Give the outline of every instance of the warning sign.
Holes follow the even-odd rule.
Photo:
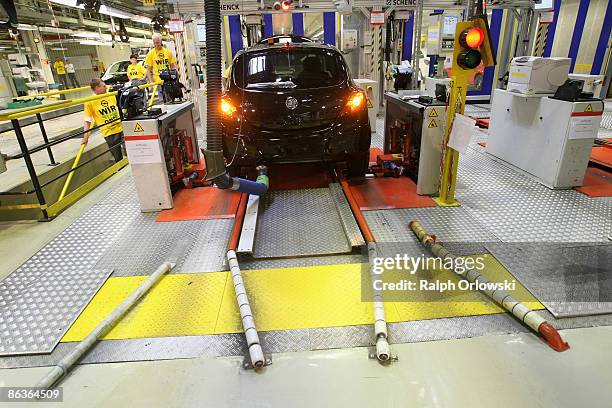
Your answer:
[[[591,112],[593,111],[592,104],[588,104],[585,110],[585,112]]]
[[[373,108],[373,105],[370,99],[367,99],[367,107],[369,108]]]
[[[434,109],[436,108],[432,109],[430,113],[429,112],[429,116],[430,118],[437,117],[438,117],[437,111]]]
[[[134,131],[135,133],[138,132],[143,132],[144,130],[140,124],[138,123],[136,123],[134,127]]]
[[[431,119],[431,121],[429,123],[428,128],[437,128],[438,126],[438,125],[435,119]]]

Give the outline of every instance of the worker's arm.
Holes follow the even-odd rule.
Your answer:
[[[146,75],[148,82],[153,82],[152,75],[152,67],[150,64],[146,69]]]
[[[170,68],[173,70],[177,69],[177,64],[175,62],[171,62],[170,64]]]
[[[82,142],[82,144],[87,144],[90,136],[90,134],[89,130],[91,126],[91,122],[90,122],[86,120],[84,123],[84,136]]]

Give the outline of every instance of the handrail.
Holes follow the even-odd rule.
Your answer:
[[[90,86],[83,86],[83,87],[52,91],[42,93],[26,95],[24,96],[20,96],[13,98],[17,100],[32,99],[43,97],[59,95],[75,92],[85,91],[86,90],[91,89]]]
[[[97,95],[69,100],[52,104],[45,106],[38,105],[18,112],[0,114],[0,121],[13,120],[53,110],[60,108],[64,108],[81,104],[87,102],[104,98],[110,96],[117,95],[118,91],[112,91]],[[140,89],[160,85],[164,82],[161,80],[137,86]]]

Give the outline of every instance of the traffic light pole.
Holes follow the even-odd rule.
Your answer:
[[[488,25],[486,17],[482,11],[482,4],[480,3],[475,6],[477,15],[472,17],[471,21],[457,23],[456,30],[452,65],[451,86],[447,110],[447,126],[443,146],[443,158],[439,196],[433,199],[441,206],[456,206],[460,205],[455,199],[455,194],[459,156],[459,152],[448,145],[456,114],[463,114],[465,109],[468,81],[470,77],[474,75],[474,71],[481,63],[485,66],[494,66],[496,62],[492,50]]]
[[[458,160],[459,162],[459,152],[448,146],[451,131],[456,113],[462,114],[464,113],[467,91],[468,79],[473,73],[474,69],[465,69],[458,65],[458,55],[461,48],[459,41],[459,35],[464,29],[472,27],[474,24],[467,22],[462,22],[457,24],[456,30],[452,68],[451,86],[447,110],[447,125],[444,139],[443,148],[444,155],[443,158],[439,196],[434,198],[438,205],[443,206],[459,206],[460,204],[456,201],[454,196],[456,187]]]

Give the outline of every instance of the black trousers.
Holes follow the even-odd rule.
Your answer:
[[[105,140],[110,149],[116,163],[123,159],[122,147],[123,141],[123,132],[113,134],[105,137]]]

